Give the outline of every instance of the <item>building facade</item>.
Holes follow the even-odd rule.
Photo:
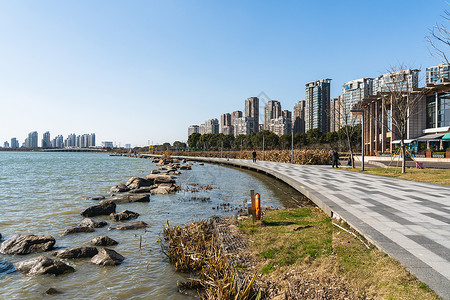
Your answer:
[[[43,136],[41,143],[41,147],[43,148],[47,148],[51,147],[50,131],[49,133],[48,131],[44,133]]]
[[[361,123],[361,119],[353,115],[350,111],[355,104],[368,97],[373,94],[373,86],[374,78],[361,78],[344,83],[342,90],[342,93],[340,97],[340,106],[336,107],[339,111],[338,113],[340,116],[340,126],[351,126]]]
[[[406,70],[401,70],[395,71],[388,73],[383,74],[373,79],[373,96],[380,92],[406,91],[408,91],[418,87],[419,79],[419,74],[420,70],[416,69],[410,69]]]
[[[237,136],[241,134],[246,135],[247,135],[253,132],[255,127],[253,118],[249,117],[243,117],[235,119],[234,128],[234,135]]]
[[[339,96],[338,98],[334,98],[330,100],[330,132],[334,132],[339,131],[341,122],[340,124],[341,110],[340,108],[341,104],[341,97]]]
[[[426,83],[429,84],[437,83],[445,81],[450,80],[450,63],[443,63],[436,66],[434,66],[426,68]]]
[[[205,130],[204,128],[206,134],[218,134],[219,132],[219,128],[220,128],[218,119],[214,118],[212,119],[206,120],[204,124],[205,128]]]
[[[302,100],[297,102],[294,106],[293,113],[293,120],[294,134],[297,133],[304,133],[305,131],[305,100]]]
[[[38,135],[37,131],[33,131],[28,134],[28,138],[27,138],[25,143],[27,148],[37,148],[38,146]]]
[[[329,128],[330,92],[331,79],[323,79],[321,80],[314,81],[306,84],[305,97],[305,129],[306,131],[317,128],[323,133],[329,132]]]
[[[199,126],[197,125],[190,125],[188,128],[188,138],[191,134],[195,133],[199,133]]]
[[[17,139],[17,138],[14,137],[12,138],[11,139],[10,147],[13,148],[19,148],[19,143]]]
[[[230,113],[226,113],[221,115],[221,133],[226,134],[224,135],[235,134],[233,133],[234,131],[233,126],[231,120],[231,115]]]
[[[255,97],[250,97],[245,100],[245,117],[252,118],[252,122],[253,126],[252,132],[256,132],[255,133],[259,131],[259,98]]]
[[[269,124],[269,128],[268,130],[278,135],[279,136],[286,134],[291,134],[292,132],[292,118],[288,116],[290,115],[288,114],[284,114],[279,117],[274,119],[270,119]]]
[[[265,130],[269,130],[270,120],[279,118],[282,114],[281,105],[279,101],[274,100],[270,100],[265,104],[264,111],[264,128]]]

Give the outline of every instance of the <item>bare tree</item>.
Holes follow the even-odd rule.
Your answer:
[[[353,169],[355,168],[354,159],[354,151],[355,151],[352,139],[355,135],[359,129],[355,126],[360,118],[351,112],[352,107],[344,102],[342,98],[335,106],[335,114],[339,115],[340,123],[340,128],[339,133],[344,136],[342,138],[346,140],[347,148],[350,153],[351,160]]]
[[[450,14],[448,11],[444,11],[444,15],[443,16],[444,22],[439,24],[439,22],[430,29],[430,35],[426,36],[425,38],[429,45],[429,50],[431,55],[440,60],[444,62],[449,63],[446,52],[448,52],[450,45],[450,32],[447,28],[446,23],[450,21]]]
[[[406,173],[406,149],[405,140],[408,132],[409,120],[420,112],[419,104],[422,100],[424,95],[426,92],[426,88],[414,88],[417,86],[418,78],[414,78],[413,72],[419,70],[412,70],[402,65],[391,67],[387,74],[382,77],[382,91],[377,94],[386,104],[381,106],[385,109],[382,112],[385,116],[390,115],[390,122],[380,123],[383,125],[381,126],[389,127],[389,123],[391,128],[386,128],[394,134],[399,136],[400,142],[402,162],[402,173]]]

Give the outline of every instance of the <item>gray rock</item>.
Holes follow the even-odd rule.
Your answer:
[[[81,233],[90,233],[95,231],[96,230],[91,227],[84,227],[79,226],[75,227],[65,230],[62,235],[63,236],[70,234]]]
[[[129,191],[129,189],[126,185],[122,184],[117,184],[119,185],[116,185],[110,188],[110,193],[118,193],[125,192]]]
[[[111,238],[107,236],[101,236],[97,237],[92,240],[91,241],[91,245],[96,246],[108,246],[117,245],[118,243],[118,242]]]
[[[92,256],[91,262],[95,264],[104,266],[109,265],[113,266],[121,264],[122,262],[125,258],[114,250],[106,248],[102,248],[99,252],[98,254],[93,257]]]
[[[130,190],[129,193],[150,193],[151,189],[150,187],[141,187],[139,188]]]
[[[45,256],[40,256],[24,261],[15,264],[15,268],[26,275],[30,276],[37,275],[48,274],[52,274],[56,276],[68,273],[74,272],[75,270],[74,268],[60,261],[49,258]]]
[[[49,288],[45,293],[45,294],[50,295],[62,294],[63,292],[54,288]]]
[[[110,219],[114,221],[119,221],[132,219],[136,219],[139,215],[139,213],[134,212],[126,210],[125,210],[118,213],[114,213],[110,214]]]
[[[17,254],[21,255],[28,254],[36,252],[42,252],[47,251],[52,249],[55,243],[55,239],[51,236],[31,235],[15,235],[3,242],[0,246],[0,253],[5,254]]]
[[[80,227],[84,227],[99,228],[103,227],[107,225],[107,222],[105,221],[93,218],[86,218],[81,222],[80,222],[78,226]]]
[[[200,166],[204,165],[204,163],[200,163],[202,162],[198,163],[198,165],[202,165]]]
[[[60,258],[68,259],[79,258],[85,258],[89,257],[90,258],[98,254],[98,249],[94,247],[90,247],[82,246],[83,247],[79,247],[68,249],[63,249],[52,253],[52,255],[57,257]]]
[[[103,202],[104,201],[103,199],[99,205],[92,206],[86,209],[82,212],[81,213],[82,216],[87,217],[91,217],[99,215],[108,215],[115,212],[116,207],[115,203],[111,201],[107,201]]]
[[[159,174],[160,172],[161,171],[154,169],[156,170],[152,170],[151,173],[152,174]]]
[[[190,170],[193,168],[189,165],[183,165],[185,166],[181,166],[180,169],[181,170]]]
[[[127,194],[125,195],[116,197],[110,200],[104,201],[107,202],[107,201],[112,202],[118,204],[118,203],[122,203],[141,202],[150,202],[150,196],[147,194]],[[104,202],[100,200],[100,204],[103,204]]]
[[[148,224],[142,221],[135,221],[122,225],[120,225],[108,228],[108,230],[133,230],[146,228],[148,225]]]
[[[140,187],[147,187],[153,184],[149,181],[143,178],[135,177],[131,177],[133,178],[130,178],[126,184],[126,185],[130,190],[142,188]]]
[[[15,268],[14,267],[11,263],[5,261],[1,261],[0,259],[0,275],[5,274],[11,273],[15,272]]]
[[[150,181],[154,184],[167,183],[175,183],[175,181],[171,176],[167,175],[153,174],[151,174],[147,176],[146,179]]]
[[[93,197],[85,197],[85,200],[101,200],[105,199],[105,196],[97,196]]]

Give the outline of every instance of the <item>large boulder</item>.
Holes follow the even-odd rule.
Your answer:
[[[65,230],[62,235],[63,236],[70,234],[81,233],[90,233],[95,231],[95,229],[91,227],[84,227],[79,226],[75,227]]]
[[[158,174],[161,172],[159,170],[155,169],[151,171],[151,174]]]
[[[135,177],[131,177],[133,178],[130,178],[126,184],[126,185],[130,190],[142,188],[140,187],[147,187],[152,185],[153,184],[149,181],[143,178]]]
[[[39,256],[25,261],[20,262],[15,264],[15,268],[26,275],[30,276],[34,275],[51,274],[57,276],[62,274],[74,272],[75,270],[74,268],[60,261],[43,256]]]
[[[190,170],[193,168],[189,165],[184,165],[180,167],[180,170]]]
[[[15,235],[4,241],[0,246],[0,253],[5,254],[16,254],[21,255],[28,254],[36,252],[42,252],[47,251],[52,249],[55,243],[55,239],[51,236],[47,235],[46,236],[38,235]]]
[[[110,214],[110,219],[114,221],[119,221],[132,219],[136,219],[139,215],[139,213],[134,212],[126,210],[125,210],[118,213],[114,213]]]
[[[167,175],[153,174],[151,174],[146,177],[147,180],[152,182],[153,184],[168,183],[175,183],[175,181],[171,176]]]
[[[114,198],[110,200],[103,201],[100,201],[100,205],[101,204],[108,202],[112,202],[117,204],[120,203],[142,202],[150,202],[150,196],[147,194],[125,194],[127,195],[122,195]]]
[[[99,215],[108,215],[115,212],[116,207],[115,203],[111,201],[107,201],[103,202],[104,201],[103,199],[99,205],[92,206],[86,209],[82,212],[81,213],[82,216],[87,217],[91,217]]]
[[[99,252],[98,254],[93,257],[92,256],[91,262],[95,264],[104,266],[109,265],[113,266],[121,264],[122,262],[125,258],[114,250],[106,248],[102,248]]]
[[[105,221],[93,218],[86,218],[81,221],[78,226],[81,227],[99,228],[103,227],[107,225],[107,222]]]
[[[68,249],[63,249],[52,253],[52,255],[57,257],[60,258],[68,259],[79,258],[85,258],[89,257],[90,258],[98,254],[98,249],[94,247],[90,247],[82,246],[83,247],[79,247]]]
[[[179,189],[179,186],[175,184],[169,183],[162,183],[158,185],[157,188],[151,190],[151,194],[154,195],[163,195],[176,193]]]
[[[130,190],[126,185],[122,184],[117,184],[119,185],[116,185],[110,188],[110,193],[117,193],[126,192]]]
[[[93,239],[90,244],[93,246],[110,246],[117,245],[118,243],[118,242],[111,238],[107,236],[100,236]]]
[[[133,230],[146,228],[148,225],[148,224],[142,221],[135,221],[122,225],[120,225],[108,228],[108,230],[115,230],[113,229],[120,230]]]

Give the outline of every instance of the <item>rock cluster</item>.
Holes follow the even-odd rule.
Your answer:
[[[0,246],[0,253],[5,254],[14,254],[23,255],[32,253],[37,252],[42,252],[52,250],[55,243],[55,239],[51,236],[47,235],[46,236],[38,235],[15,235],[4,241]]]

